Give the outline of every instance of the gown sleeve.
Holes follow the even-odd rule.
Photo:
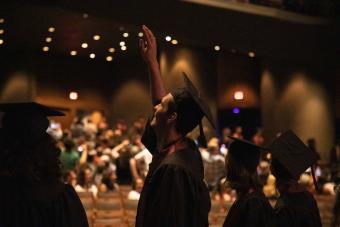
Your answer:
[[[153,212],[148,219],[149,226],[156,227],[182,227],[195,226],[193,218],[194,216],[191,207],[194,202],[195,187],[192,179],[187,171],[180,167],[171,164],[162,166],[153,180],[160,186],[154,195],[153,203],[151,206],[151,211]]]

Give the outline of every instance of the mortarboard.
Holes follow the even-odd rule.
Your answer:
[[[0,112],[4,113],[2,120],[2,128],[3,134],[8,140],[13,142],[17,141],[21,141],[22,143],[31,145],[36,142],[46,134],[46,131],[49,125],[48,116],[64,116],[64,113],[61,112],[35,102],[26,102],[22,103],[0,103]]]
[[[288,130],[280,136],[273,141],[269,148],[272,154],[273,160],[272,166],[275,168],[275,163],[279,163],[276,165],[281,166],[280,170],[288,173],[290,177],[297,180],[300,176],[305,170],[313,165],[317,160],[317,154],[306,146],[292,130]],[[316,187],[315,177],[314,176],[313,167],[312,169],[313,179]],[[276,173],[276,175],[284,175],[284,173]],[[284,169],[282,170],[282,166]]]
[[[229,147],[228,153],[232,155],[232,157],[242,164],[243,164],[246,169],[250,172],[255,172],[259,162],[261,152],[267,149],[265,147],[261,147],[250,142],[245,140],[236,138],[231,136],[227,136],[233,140],[230,144]]]
[[[200,127],[200,138],[203,142],[203,145],[206,146],[206,141],[203,130],[201,119],[205,116],[214,128],[216,128],[214,119],[210,109],[207,103],[202,98],[200,94],[195,87],[188,77],[184,72],[183,76],[185,87],[183,88],[177,89],[172,92],[171,93],[174,98],[174,100],[176,107],[176,111],[178,114],[178,120],[183,128],[183,132],[186,134],[193,130],[198,124]]]

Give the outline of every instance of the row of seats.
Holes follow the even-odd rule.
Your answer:
[[[91,192],[80,192],[78,193],[85,209],[91,227],[131,227],[135,226],[135,218],[137,209],[138,201],[127,200],[127,195],[131,188],[127,186],[121,186],[120,192],[104,193],[98,193],[96,200]],[[228,211],[233,203],[224,203],[217,201],[211,201],[211,210],[209,214],[209,221],[210,227],[222,226]],[[320,210],[320,215],[324,226],[330,226],[333,215],[332,210],[335,200],[334,196],[315,196]],[[274,207],[275,201],[270,201]]]

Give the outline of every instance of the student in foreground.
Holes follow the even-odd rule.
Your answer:
[[[210,209],[210,199],[207,187],[203,179],[204,175],[203,165],[200,153],[194,141],[186,137],[187,133],[191,132],[195,127],[199,125],[201,130],[201,136],[203,137],[201,120],[205,115],[213,125],[213,120],[212,115],[207,105],[201,98],[198,92],[187,76],[183,77],[186,87],[166,93],[164,87],[160,73],[157,58],[157,51],[155,38],[151,31],[145,26],[143,26],[144,37],[140,42],[140,48],[142,56],[149,68],[152,99],[154,106],[154,113],[147,123],[142,139],[143,144],[151,152],[153,156],[140,198],[138,206],[136,221],[136,227],[208,227],[208,213]]]

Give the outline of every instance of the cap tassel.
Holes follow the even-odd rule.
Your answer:
[[[200,134],[198,139],[202,147],[203,146],[205,148],[207,147],[207,143],[203,128],[202,119],[199,123],[199,128]]]
[[[311,167],[311,171],[314,185],[315,186],[315,190],[317,193],[318,189],[318,186],[315,175],[314,166],[313,164]]]

